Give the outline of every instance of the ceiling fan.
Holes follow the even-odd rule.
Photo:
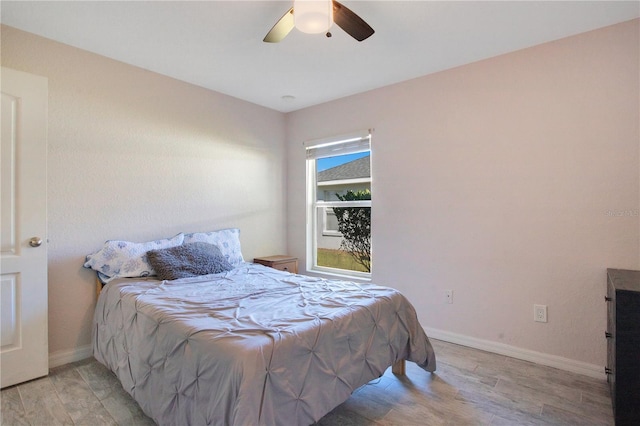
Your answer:
[[[294,27],[305,33],[326,33],[327,38],[332,36],[329,30],[334,22],[347,33],[360,42],[371,36],[374,32],[373,28],[351,10],[335,0],[294,0],[294,4],[280,19],[267,34],[263,40],[265,42],[276,43],[285,38]]]

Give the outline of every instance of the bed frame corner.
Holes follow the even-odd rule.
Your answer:
[[[96,275],[96,292],[97,296],[99,296],[101,292],[103,285],[99,278]]]
[[[392,366],[392,373],[396,375],[406,375],[406,361],[403,359],[396,361]]]

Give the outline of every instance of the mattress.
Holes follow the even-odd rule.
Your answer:
[[[436,369],[435,355],[428,339],[418,321],[414,308],[400,292],[386,287],[291,274],[256,264],[244,263],[231,271],[220,274],[166,281],[143,278],[116,279],[105,286],[100,294],[95,311],[93,334],[93,349],[95,358],[113,371],[144,412],[161,425],[305,425],[313,423],[347,399],[355,389],[382,375],[387,368],[398,360],[408,359],[429,372]]]

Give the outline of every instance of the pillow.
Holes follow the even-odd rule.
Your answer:
[[[156,273],[148,261],[147,254],[148,250],[167,248],[182,245],[185,235],[181,233],[171,238],[141,243],[112,240],[106,241],[100,250],[86,257],[86,261],[83,266],[98,271],[101,280],[106,283],[116,278],[125,277],[142,277],[155,275]]]
[[[221,230],[203,233],[195,233],[185,234],[184,239],[184,243],[203,242],[216,245],[218,247],[225,258],[233,267],[237,266],[244,261],[241,250],[240,239],[239,241],[240,230],[235,228]]]
[[[200,242],[195,242],[164,249],[152,250],[147,253],[148,260],[157,273],[159,279],[164,280],[171,280],[195,276],[225,272],[234,268],[225,258],[220,250],[216,245]]]

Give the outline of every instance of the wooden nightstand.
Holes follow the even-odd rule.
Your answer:
[[[278,270],[290,272],[296,274],[298,273],[298,259],[294,257],[282,255],[273,255],[275,256],[258,257],[254,259],[254,263],[258,263]]]

